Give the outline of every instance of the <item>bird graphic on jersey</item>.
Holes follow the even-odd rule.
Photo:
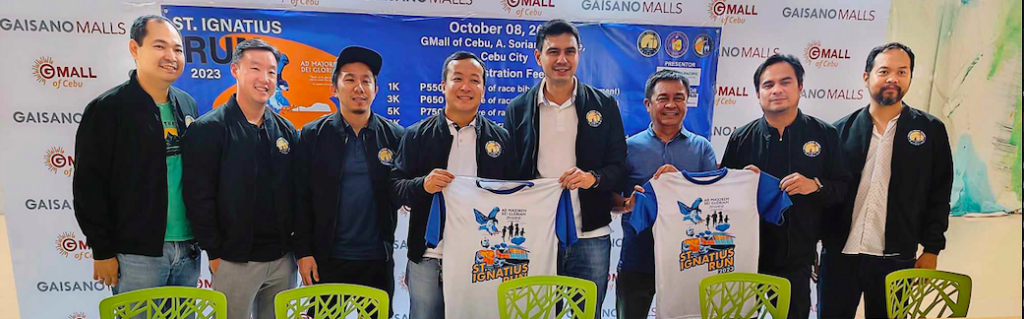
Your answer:
[[[479,230],[485,231],[492,236],[496,235],[499,231],[497,227],[498,222],[497,215],[501,208],[495,207],[488,216],[483,215],[479,210],[474,209],[476,220],[480,225]]]
[[[681,202],[677,201],[680,211],[683,216],[683,221],[690,221],[696,224],[702,223],[703,219],[701,216],[702,211],[699,207],[702,201],[702,198],[697,198],[692,205],[693,206],[688,206]]]

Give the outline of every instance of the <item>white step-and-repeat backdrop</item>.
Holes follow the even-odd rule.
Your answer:
[[[258,15],[279,16],[282,22],[356,18],[383,24],[374,27],[404,33],[422,27],[423,37],[405,35],[378,44],[387,62],[411,60],[466,48],[479,54],[492,49],[491,68],[500,67],[506,76],[495,78],[494,99],[484,105],[489,117],[500,120],[504,100],[516,96],[510,90],[537,82],[526,69],[539,70],[529,48],[469,47],[470,39],[459,45],[440,46],[436,40],[466,36],[448,22],[499,23],[508,38],[490,39],[482,34],[474,37],[484,42],[532,42],[529,29],[540,21],[559,18],[580,22],[584,45],[593,44],[583,56],[581,78],[618,98],[630,135],[646,127],[642,97],[642,81],[658,68],[671,67],[691,71],[695,95],[687,126],[711,139],[720,155],[733,129],[761,116],[753,84],[752,72],[766,57],[779,52],[800,57],[807,70],[802,110],[831,122],[866,104],[868,95],[861,79],[867,51],[886,40],[890,0],[841,1],[811,0],[261,0],[141,2],[119,0],[65,1],[42,0],[30,1],[0,0],[0,42],[3,54],[0,64],[0,192],[8,223],[21,316],[25,318],[99,318],[97,304],[111,291],[92,280],[92,253],[74,218],[71,187],[75,161],[74,137],[84,106],[100,93],[126,80],[134,64],[128,52],[128,33],[133,18],[147,13],[195,19]],[[295,73],[307,78],[302,82],[288,81],[293,88],[316,87],[316,74],[331,73],[315,61],[334,62],[331,56],[343,48],[317,37],[316,31],[355,44],[392,35],[387,33],[346,34],[346,29],[327,25],[321,30],[289,26],[228,30],[212,24],[179,24],[185,36],[201,41],[210,35],[225,38],[248,34],[280,39],[279,45],[312,46],[291,57]],[[404,84],[382,83],[374,109],[405,126],[444,105],[421,79],[439,82],[435,68],[428,74],[399,74],[403,67],[385,62],[395,77],[412,77]],[[222,58],[193,44],[179,87],[195,88],[201,111],[208,111],[233,82],[227,71],[220,80],[208,78],[213,70],[227,66],[207,61]],[[284,100],[295,105],[276,105],[298,125],[334,109],[333,101],[314,101],[286,91]],[[602,318],[615,318],[614,294],[621,233],[618,219],[614,220],[613,248],[609,295],[600,312]],[[407,214],[399,214],[396,280],[404,279]],[[408,318],[408,295],[400,282],[395,296],[397,318]],[[598,69],[617,62],[619,78]],[[435,26],[415,17],[441,17],[445,23]],[[210,274],[204,273],[198,286],[211,288]],[[424,63],[440,69],[441,60]],[[681,47],[674,41],[685,38]]]

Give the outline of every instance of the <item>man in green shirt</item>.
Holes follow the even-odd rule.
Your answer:
[[[181,36],[168,19],[151,14],[136,19],[132,26],[129,48],[137,68],[129,74],[128,81],[103,93],[86,107],[76,138],[76,159],[80,158],[73,185],[77,221],[94,253],[94,279],[112,287],[113,294],[164,286],[196,287],[200,271],[200,250],[186,216],[182,192],[182,167],[180,137],[199,114],[193,97],[171,85],[182,73],[185,61]]]

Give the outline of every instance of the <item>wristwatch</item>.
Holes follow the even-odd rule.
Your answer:
[[[814,193],[816,193],[821,192],[821,191],[824,187],[820,180],[818,178],[814,178],[815,183],[817,184],[818,188]]]
[[[600,185],[601,181],[601,175],[600,175],[594,171],[588,171],[588,173],[595,177],[595,183],[588,189],[594,189],[598,187]]]

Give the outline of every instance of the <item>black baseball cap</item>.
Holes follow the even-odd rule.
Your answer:
[[[341,67],[347,64],[356,62],[363,63],[369,67],[374,75],[378,77],[382,66],[382,58],[380,54],[370,49],[359,46],[349,46],[341,51],[337,59],[335,68],[333,72],[335,76],[339,73]]]

